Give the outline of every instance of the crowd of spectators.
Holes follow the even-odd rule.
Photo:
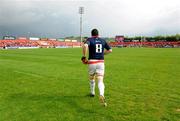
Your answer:
[[[79,42],[69,42],[53,40],[45,40],[47,41],[40,40],[36,41],[32,40],[25,39],[27,40],[15,39],[17,40],[0,40],[0,48],[18,47],[39,47],[39,48],[43,47],[48,48],[65,47],[80,47],[81,45],[81,43]],[[165,42],[110,42],[109,44],[113,47],[146,47],[163,48],[167,48],[172,47],[170,48],[176,47],[180,47],[180,42],[167,42],[163,41]]]
[[[113,47],[147,47],[162,48],[167,48],[180,47],[180,42],[167,42],[163,41],[165,42],[110,42],[110,45]]]
[[[15,47],[46,47],[44,48],[48,47],[47,48],[59,47],[63,46],[62,47],[66,46],[67,47],[73,47],[80,46],[80,42],[65,42],[53,40],[48,40],[44,41],[40,40],[36,41],[32,40],[20,40],[16,39],[18,40],[0,40],[0,48]]]

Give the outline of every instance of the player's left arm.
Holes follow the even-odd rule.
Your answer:
[[[112,53],[112,49],[108,49],[110,50],[105,50],[104,53],[104,55],[106,55],[110,53]]]
[[[105,42],[105,46],[104,55],[106,55],[110,53],[112,53],[112,49],[107,42]]]

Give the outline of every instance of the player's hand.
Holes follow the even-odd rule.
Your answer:
[[[104,55],[106,55],[112,52],[112,49],[108,50],[106,50],[104,51]]]
[[[86,57],[84,56],[82,56],[81,60],[83,64],[88,64],[88,61]]]

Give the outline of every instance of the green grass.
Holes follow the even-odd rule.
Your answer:
[[[0,121],[180,121],[180,49],[172,49],[168,48],[164,49],[146,48],[114,48],[112,54],[106,56],[106,64],[105,83],[106,87],[105,94],[109,106],[105,108],[100,105],[98,98],[98,90],[96,86],[96,92],[97,96],[93,98],[88,97],[89,89],[88,74],[86,65],[81,64],[80,60],[81,56],[81,49],[52,49],[6,50],[0,50]]]

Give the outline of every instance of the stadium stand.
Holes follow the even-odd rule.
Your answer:
[[[73,47],[80,47],[81,45],[81,43],[79,42],[69,42],[53,40],[39,40],[37,41],[25,39],[26,40],[21,39],[17,39],[15,40],[0,40],[0,48],[20,48],[24,47],[28,48],[32,47],[45,48],[56,48]],[[160,42],[110,42],[109,44],[113,47],[148,47],[161,48],[176,47],[180,47],[180,42],[171,42],[164,41]]]
[[[23,47],[36,47],[49,48],[64,47],[80,47],[81,43],[79,42],[64,42],[53,40],[45,40],[47,41],[41,40],[36,41],[32,40],[20,40],[22,39],[18,40],[18,39],[16,40],[0,40],[0,47],[3,48],[18,47],[16,48]]]
[[[110,45],[113,47],[149,47],[160,48],[175,47],[180,47],[180,42],[171,42],[164,41],[160,42],[110,42]]]

